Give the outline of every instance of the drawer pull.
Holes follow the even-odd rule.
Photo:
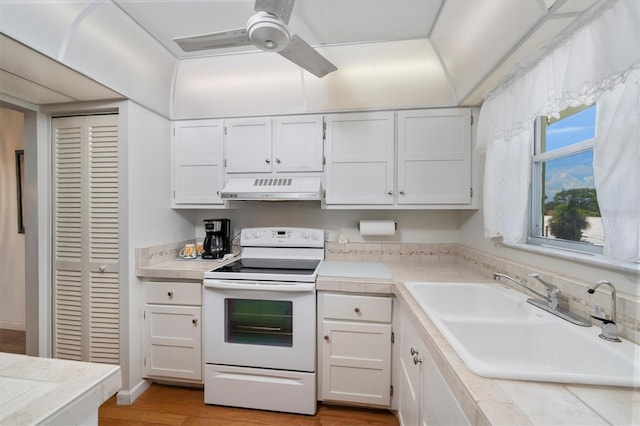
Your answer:
[[[418,351],[416,350],[412,347],[410,349],[410,353],[412,356],[416,356],[418,355]]]
[[[360,308],[356,307],[354,310],[355,312],[359,314],[360,312]]]
[[[324,335],[324,339],[325,341],[329,341],[329,339],[330,339],[328,335]]]
[[[416,354],[413,359],[414,365],[417,365],[422,363],[422,361]]]
[[[198,321],[197,317],[196,319],[195,317],[193,320],[192,318],[192,323],[195,325],[197,325]]]
[[[172,290],[170,292],[169,290],[167,294],[169,297],[173,297],[174,293],[174,291]]]

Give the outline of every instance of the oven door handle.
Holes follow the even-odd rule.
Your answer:
[[[256,282],[246,282],[240,283],[232,281],[212,280],[204,279],[204,287],[214,289],[237,290],[249,290],[268,291],[291,292],[315,292],[315,283],[288,283],[274,284],[266,283],[264,284]]]

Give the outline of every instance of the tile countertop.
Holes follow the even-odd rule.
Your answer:
[[[391,278],[373,278],[369,272],[366,278],[358,277],[356,272],[349,272],[351,264],[357,271],[363,262],[336,262],[347,277],[319,275],[316,282],[318,290],[363,293],[394,294],[402,306],[409,311],[435,361],[471,423],[478,425],[599,425],[606,424],[621,425],[640,424],[640,389],[598,386],[561,384],[526,381],[491,379],[479,376],[469,370],[403,285],[405,281],[494,282],[489,278],[456,261],[427,263],[394,261],[383,263],[391,274]],[[197,279],[202,281],[204,272],[220,263],[216,262],[174,260],[138,269],[138,276],[152,278]]]
[[[77,424],[84,421],[97,422],[98,409],[101,404],[117,392],[121,387],[121,372],[119,366],[93,363],[34,357],[0,352],[0,424],[22,425],[43,424]]]

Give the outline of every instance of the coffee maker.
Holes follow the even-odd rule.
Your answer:
[[[229,219],[206,219],[204,223],[206,233],[203,245],[202,259],[218,259],[224,257],[224,255],[231,252],[231,238],[230,234],[231,230]]]

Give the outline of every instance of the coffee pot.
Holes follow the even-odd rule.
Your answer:
[[[224,255],[231,252],[231,228],[229,219],[204,219],[205,233],[206,233],[203,245],[202,259],[218,259],[224,257]]]

